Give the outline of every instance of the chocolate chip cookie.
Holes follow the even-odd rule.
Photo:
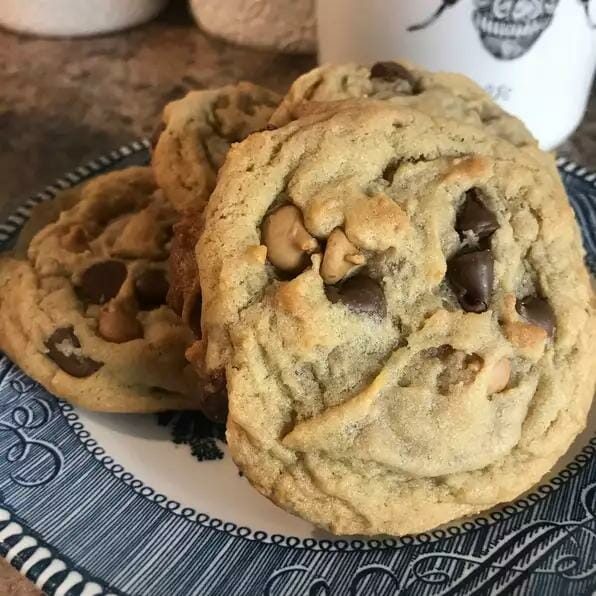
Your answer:
[[[198,400],[193,398],[194,378],[183,354],[194,338],[189,329],[165,303],[168,287],[167,260],[176,213],[157,188],[150,169],[135,167],[101,176],[67,193],[69,208],[50,217],[42,224],[34,216],[32,225],[37,228],[29,241],[20,245],[14,253],[0,257],[0,348],[28,374],[56,395],[83,407],[105,412],[148,412],[164,410],[198,408]]]
[[[406,534],[425,530],[511,499],[533,486],[553,465],[584,426],[593,395],[596,371],[593,361],[596,329],[591,290],[577,226],[565,195],[549,173],[521,150],[476,126],[438,119],[390,102],[370,102],[301,118],[279,129],[255,134],[231,149],[207,208],[205,228],[197,251],[203,296],[203,341],[207,368],[226,371],[229,395],[228,444],[238,466],[260,492],[284,508],[338,534]]]
[[[190,327],[196,335],[200,335],[200,287],[194,249],[202,227],[202,212],[215,185],[216,176],[232,143],[240,141],[253,132],[265,128],[270,117],[281,98],[269,90],[247,82],[242,82],[219,89],[190,92],[183,99],[169,103],[163,111],[162,120],[154,135],[152,165],[158,183],[171,203],[181,214],[180,220],[175,226],[169,264],[171,283],[167,302]],[[227,406],[224,383],[221,376],[204,375],[203,360],[200,343],[191,347],[189,357],[194,368],[201,377],[201,408],[208,417],[219,422],[225,421]]]
[[[167,302],[197,336],[200,336],[201,297],[199,278],[195,254],[195,248],[203,228],[204,223],[202,215],[191,211],[187,211],[182,214],[173,228],[173,234],[168,263],[170,284],[167,296]]]
[[[473,81],[460,74],[428,71],[404,62],[387,61],[375,63],[371,68],[355,64],[325,65],[314,69],[298,78],[294,83],[271,118],[272,125],[283,125],[311,109],[318,103],[364,98],[386,101],[416,109],[436,118],[447,118],[482,128],[519,146],[536,147],[536,141],[521,121],[503,110]]]
[[[212,421],[225,423],[227,415],[227,395],[223,374],[212,374],[205,371],[204,362],[203,345],[201,341],[201,308],[202,304],[200,282],[195,252],[195,248],[203,229],[204,221],[202,214],[187,210],[180,217],[179,221],[175,224],[168,263],[170,285],[167,296],[167,302],[189,327],[197,339],[187,350],[186,356],[196,376],[196,383],[200,390],[197,394],[202,412]]]
[[[164,109],[161,122],[153,139],[154,145],[152,164],[157,182],[170,202],[180,211],[191,209],[198,212],[204,207],[215,184],[217,172],[222,163],[231,144],[240,141],[253,132],[264,128],[280,99],[275,93],[248,82],[241,82],[236,85],[231,85],[216,89],[190,92],[182,99],[169,103]]]

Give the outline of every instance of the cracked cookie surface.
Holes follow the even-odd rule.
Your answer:
[[[65,209],[58,212],[52,204],[39,206],[14,253],[0,257],[0,348],[29,375],[56,395],[89,409],[111,412],[147,412],[176,409],[197,409],[198,401],[192,397],[194,378],[183,355],[193,338],[192,333],[165,303],[168,286],[167,260],[176,213],[157,188],[150,169],[133,167],[98,177],[56,199]]]
[[[152,165],[158,185],[175,208],[180,211],[189,210],[202,211],[215,184],[218,169],[222,164],[231,144],[242,140],[251,133],[265,128],[270,117],[280,100],[279,96],[265,88],[246,82],[211,90],[192,91],[183,98],[170,103],[164,108],[161,126],[156,137],[152,160]]]
[[[522,151],[474,126],[438,120],[405,107],[371,101],[301,118],[277,130],[255,134],[231,150],[207,208],[205,230],[196,249],[203,293],[203,347],[207,369],[226,372],[229,397],[227,440],[235,462],[259,491],[282,507],[338,534],[403,534],[419,532],[511,499],[535,484],[555,463],[585,424],[594,389],[595,373],[591,353],[596,334],[591,292],[578,230],[570,204],[550,173]]]

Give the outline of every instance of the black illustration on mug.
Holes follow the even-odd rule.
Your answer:
[[[474,0],[473,22],[479,34],[482,44],[495,58],[503,60],[512,60],[520,57],[526,53],[534,44],[551,23],[559,0]],[[408,31],[415,31],[426,28],[437,20],[446,9],[457,4],[460,0],[442,0],[441,5],[429,18],[422,22],[408,27]],[[580,0],[583,4],[588,0]]]
[[[590,10],[590,0],[579,0],[582,5],[584,8],[586,15],[587,18],[592,28],[596,28],[596,23],[593,21]]]

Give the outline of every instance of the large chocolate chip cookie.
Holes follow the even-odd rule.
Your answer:
[[[205,228],[197,250],[203,297],[203,350],[207,369],[226,372],[229,395],[227,438],[234,460],[254,486],[280,506],[336,533],[403,534],[422,531],[513,498],[535,484],[555,463],[585,424],[594,389],[593,349],[596,333],[591,291],[574,214],[553,174],[521,150],[474,125],[445,121],[387,102],[368,101],[301,118],[277,130],[255,134],[231,150],[207,209]]]

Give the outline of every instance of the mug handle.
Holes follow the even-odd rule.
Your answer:
[[[447,9],[455,5],[460,0],[441,0],[441,3],[434,13],[432,14],[422,22],[407,27],[407,31],[411,32],[420,30],[425,28],[434,23],[439,16]],[[584,0],[587,2],[588,0]]]

